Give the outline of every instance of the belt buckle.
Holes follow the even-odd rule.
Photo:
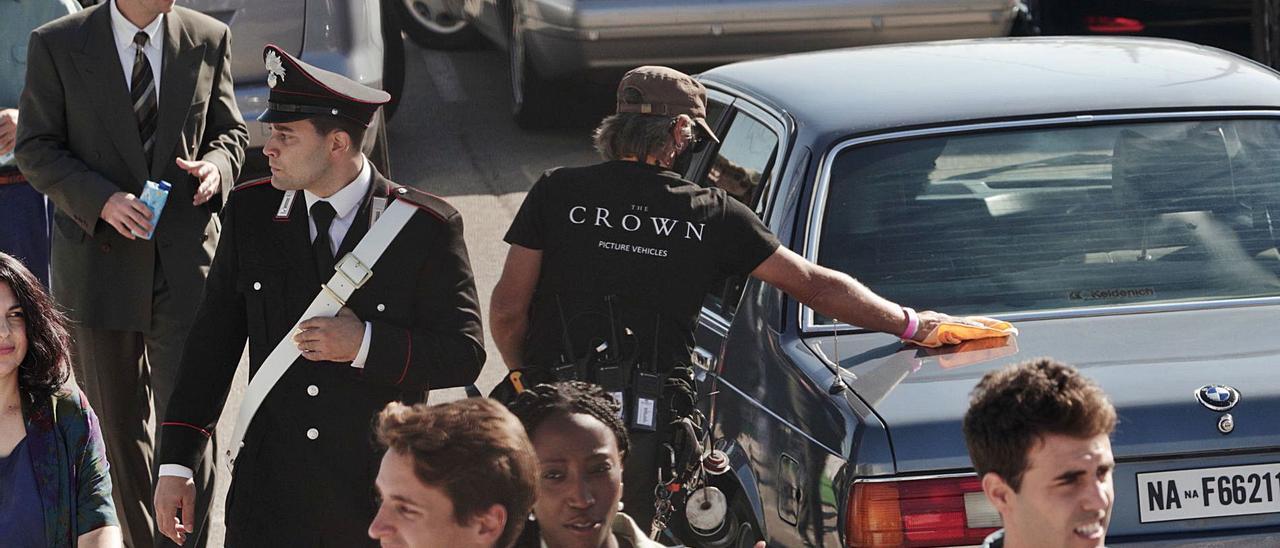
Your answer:
[[[346,278],[354,289],[359,289],[372,277],[372,270],[355,256],[353,252],[345,255],[337,264],[335,270]]]

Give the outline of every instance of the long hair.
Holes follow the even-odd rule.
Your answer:
[[[671,129],[679,117],[689,118],[687,115],[672,116],[632,113],[619,113],[604,118],[593,134],[594,147],[605,160],[617,160],[627,156],[634,156],[642,161],[650,155],[659,155],[671,140]],[[684,132],[686,138],[693,138],[692,124],[686,124]]]
[[[20,394],[27,398],[38,398],[51,396],[66,383],[70,375],[70,358],[69,348],[71,343],[66,317],[56,306],[37,278],[17,259],[0,251],[0,282],[6,283],[14,293],[24,313],[25,328],[27,340],[27,352],[19,368],[18,381]]]

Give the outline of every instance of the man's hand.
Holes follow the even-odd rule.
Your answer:
[[[196,178],[199,183],[198,188],[193,201],[193,205],[198,206],[204,204],[214,195],[220,192],[220,173],[215,164],[204,160],[188,161],[179,158],[175,158],[177,165]]]
[[[980,323],[963,318],[951,316],[946,314],[934,311],[923,311],[918,313],[919,325],[915,334],[913,335],[912,340],[919,341],[924,341],[941,323],[950,323],[980,327],[984,326]]]
[[[300,332],[293,338],[303,357],[311,361],[351,362],[357,357],[364,336],[365,324],[349,308],[343,307],[334,318],[311,318],[299,323]]]
[[[137,239],[133,232],[140,234],[150,233],[152,227],[150,221],[152,214],[149,208],[137,199],[134,194],[123,192],[113,193],[103,207],[100,217],[111,225],[124,237],[131,240]]]
[[[154,500],[154,507],[156,512],[157,524],[162,534],[181,546],[184,542],[186,535],[194,532],[195,514],[195,486],[193,480],[176,476],[161,476],[158,480]],[[179,521],[179,511],[182,517]]]
[[[0,109],[0,155],[4,155],[13,151],[16,143],[16,133],[19,111],[13,108]]]

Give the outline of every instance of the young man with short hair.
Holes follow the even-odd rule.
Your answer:
[[[1103,546],[1114,500],[1113,477],[1114,461],[1109,438],[1116,424],[1116,412],[1100,388],[1071,367],[1046,357],[987,373],[973,391],[970,406],[963,423],[966,442],[985,494],[1000,514],[1005,528],[988,537],[983,546],[997,548]]]
[[[372,546],[366,530],[377,510],[368,485],[382,455],[370,444],[371,420],[390,401],[420,402],[428,389],[467,385],[475,381],[485,359],[479,309],[459,212],[441,198],[386,180],[361,152],[363,138],[389,94],[303,62],[273,44],[262,50],[269,92],[268,109],[258,118],[272,129],[263,149],[271,168],[271,179],[241,184],[229,197],[218,248],[184,352],[170,404],[161,424],[155,506],[162,533],[180,543],[190,531],[196,486],[190,474],[211,442],[247,341],[250,382],[240,420],[243,441],[231,441],[234,472],[226,500],[227,547]],[[376,226],[382,214],[409,209],[413,209],[399,229]]]
[[[537,457],[520,421],[496,400],[473,398],[432,406],[391,403],[379,415],[376,433],[379,443],[388,448],[378,472],[376,487],[382,503],[368,530],[369,536],[387,545],[410,547],[447,546],[454,548],[510,548],[518,537],[534,502],[537,478]]]

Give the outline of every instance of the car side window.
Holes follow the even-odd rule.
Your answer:
[[[739,108],[729,114],[733,117],[720,133],[721,143],[711,154],[705,168],[696,180],[700,185],[708,187],[716,186],[761,215],[763,189],[768,186],[778,154],[780,137],[771,126]],[[719,315],[727,320],[732,318],[741,295],[745,276],[725,281],[724,285],[706,296],[704,308]]]
[[[728,110],[728,104],[709,97],[707,107],[707,114],[706,118],[710,126],[714,128],[718,126]]]

